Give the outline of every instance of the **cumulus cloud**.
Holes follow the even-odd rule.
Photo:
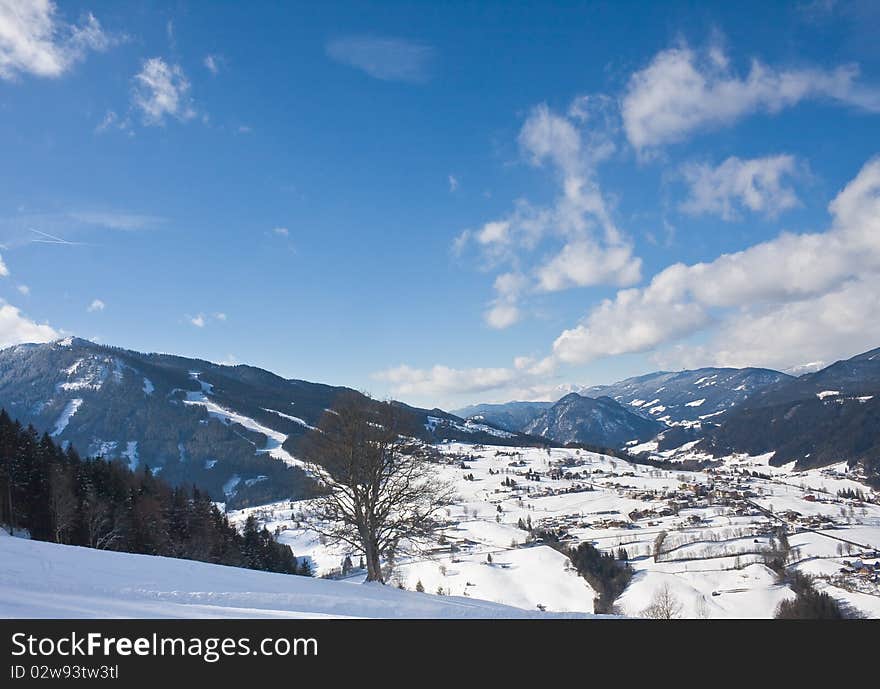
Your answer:
[[[276,227],[272,229],[273,234],[283,237],[289,237],[289,231],[287,227]]]
[[[49,342],[59,337],[59,333],[47,324],[38,324],[23,315],[17,307],[0,300],[0,347],[5,347],[17,344]]]
[[[0,258],[0,277],[8,277],[10,274],[9,270],[4,261],[1,255]]]
[[[23,74],[54,78],[62,76],[85,57],[89,51],[103,52],[119,40],[106,33],[93,15],[89,13],[79,25],[69,24],[59,17],[57,5],[50,0],[0,0],[0,79],[12,80]]]
[[[880,112],[880,89],[863,85],[858,81],[859,71],[857,65],[844,65],[835,69],[809,68],[778,69],[753,59],[747,73],[741,76],[731,66],[727,55],[717,46],[700,53],[684,45],[659,52],[646,67],[631,76],[621,101],[623,128],[630,143],[639,151],[681,141],[695,132],[731,124],[745,116],[757,112],[776,113],[807,99],[823,99],[873,112]]]
[[[728,221],[738,219],[741,208],[773,218],[783,211],[799,206],[800,202],[794,190],[784,180],[798,175],[797,160],[789,154],[742,160],[736,156],[728,158],[716,167],[703,163],[690,163],[683,166],[681,172],[689,188],[689,195],[679,206],[683,212],[694,215],[715,214]]]
[[[196,327],[202,328],[207,324],[207,320],[204,314],[199,313],[196,316],[188,317],[189,322]]]
[[[191,119],[197,115],[189,95],[190,83],[179,65],[169,64],[159,57],[145,60],[139,73],[135,75],[132,96],[132,105],[141,111],[144,123],[148,125],[164,125],[167,116],[183,121]]]
[[[520,276],[515,291],[503,281],[495,281],[495,296],[485,314],[487,324],[495,328],[509,327],[521,319],[520,299],[529,293],[558,291],[571,288],[607,284],[622,286],[633,284],[641,278],[641,260],[633,254],[632,244],[615,224],[607,201],[597,181],[596,166],[613,151],[609,130],[609,104],[604,98],[578,98],[565,115],[554,112],[544,104],[533,108],[519,133],[518,142],[523,155],[535,168],[547,168],[559,185],[559,193],[550,206],[537,206],[524,199],[518,199],[509,215],[488,221],[478,228],[462,232],[454,241],[453,250],[459,255],[471,244],[478,250],[486,269],[506,266]],[[584,123],[589,123],[591,129],[583,131]]]
[[[705,350],[684,350],[681,356],[699,357],[713,351],[716,363],[769,361],[773,356],[784,359],[815,350],[829,350],[847,341],[855,318],[869,319],[864,295],[875,291],[864,286],[880,281],[880,158],[871,159],[830,204],[831,226],[825,233],[793,234],[785,233],[740,252],[722,255],[713,261],[691,265],[675,264],[658,273],[645,288],[622,290],[590,312],[581,324],[562,333],[553,344],[553,359],[567,363],[584,363],[603,356],[646,351],[693,333],[713,322],[721,323],[714,342]],[[761,337],[762,357],[748,343]],[[813,327],[822,327],[824,332],[814,332]]]
[[[430,46],[402,39],[365,36],[351,36],[334,39],[328,42],[325,47],[327,55],[333,60],[356,68],[377,79],[413,83],[424,83],[430,79],[436,57],[435,49]]]
[[[87,310],[89,313],[103,311],[106,305],[102,300],[98,299],[94,299],[87,308]]]
[[[789,370],[808,362],[830,362],[875,348],[880,340],[880,319],[876,319],[877,305],[880,301],[880,275],[848,280],[839,287],[814,298],[745,310],[728,318],[705,345],[679,345],[657,353],[655,359],[662,367],[693,368],[707,365],[736,367],[755,366]]]
[[[21,284],[17,286],[17,291],[24,296],[29,296],[30,294],[30,287],[24,284]]]

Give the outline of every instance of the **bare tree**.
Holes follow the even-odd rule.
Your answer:
[[[340,397],[333,410],[324,414],[318,426],[304,440],[301,452],[312,473],[324,481],[323,491],[312,501],[311,527],[331,542],[348,544],[365,553],[368,581],[385,581],[380,558],[416,549],[440,526],[437,516],[453,498],[452,486],[438,478],[434,465],[426,460],[418,444],[406,435],[400,407],[388,402],[377,402],[364,395],[350,393]]]
[[[664,584],[663,587],[656,592],[649,606],[642,611],[642,617],[653,619],[679,619],[682,615],[682,605],[670,590],[668,585]]]

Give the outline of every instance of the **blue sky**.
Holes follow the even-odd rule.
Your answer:
[[[597,384],[653,370],[713,365],[792,367],[836,360],[880,344],[880,45],[880,11],[875,3],[443,3],[113,3],[0,0],[0,298],[0,345],[75,335],[125,347],[258,365],[286,376],[352,386],[421,405],[453,407],[475,401],[553,398],[568,384]]]

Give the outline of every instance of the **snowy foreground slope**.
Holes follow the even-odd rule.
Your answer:
[[[169,558],[111,552],[13,538],[0,530],[0,618],[308,618],[331,617],[392,618],[510,618],[549,617],[548,613],[526,611],[481,600],[401,591],[389,586],[365,585],[269,573]]]
[[[393,585],[478,599],[535,611],[593,613],[596,593],[563,553],[532,537],[522,525],[561,532],[567,547],[587,542],[609,555],[625,549],[635,577],[614,604],[622,615],[641,618],[658,594],[667,590],[676,600],[678,618],[771,618],[781,600],[794,598],[795,594],[767,565],[775,531],[784,526],[791,546],[784,559],[789,571],[799,570],[816,577],[816,587],[866,617],[880,617],[880,521],[880,497],[848,470],[845,464],[799,472],[791,464],[780,467],[769,466],[770,457],[729,456],[702,471],[663,468],[576,449],[550,449],[447,443],[439,445],[441,475],[455,485],[458,498],[445,512],[442,533],[424,554],[398,557],[389,580]],[[310,527],[306,501],[284,501],[227,513],[239,525],[251,514],[291,547],[297,557],[308,557],[317,575],[363,580],[358,553],[322,541]],[[354,567],[344,575],[338,568],[348,554]],[[864,494],[866,501],[840,494],[853,491]],[[685,458],[701,459],[685,450]]]

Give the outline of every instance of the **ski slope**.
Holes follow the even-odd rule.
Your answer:
[[[179,559],[111,552],[14,538],[0,530],[0,618],[364,618],[525,618],[548,617],[550,613],[528,611],[470,598],[424,594],[399,590],[390,586],[357,584],[262,572]],[[590,615],[564,615],[568,617],[586,617]]]

